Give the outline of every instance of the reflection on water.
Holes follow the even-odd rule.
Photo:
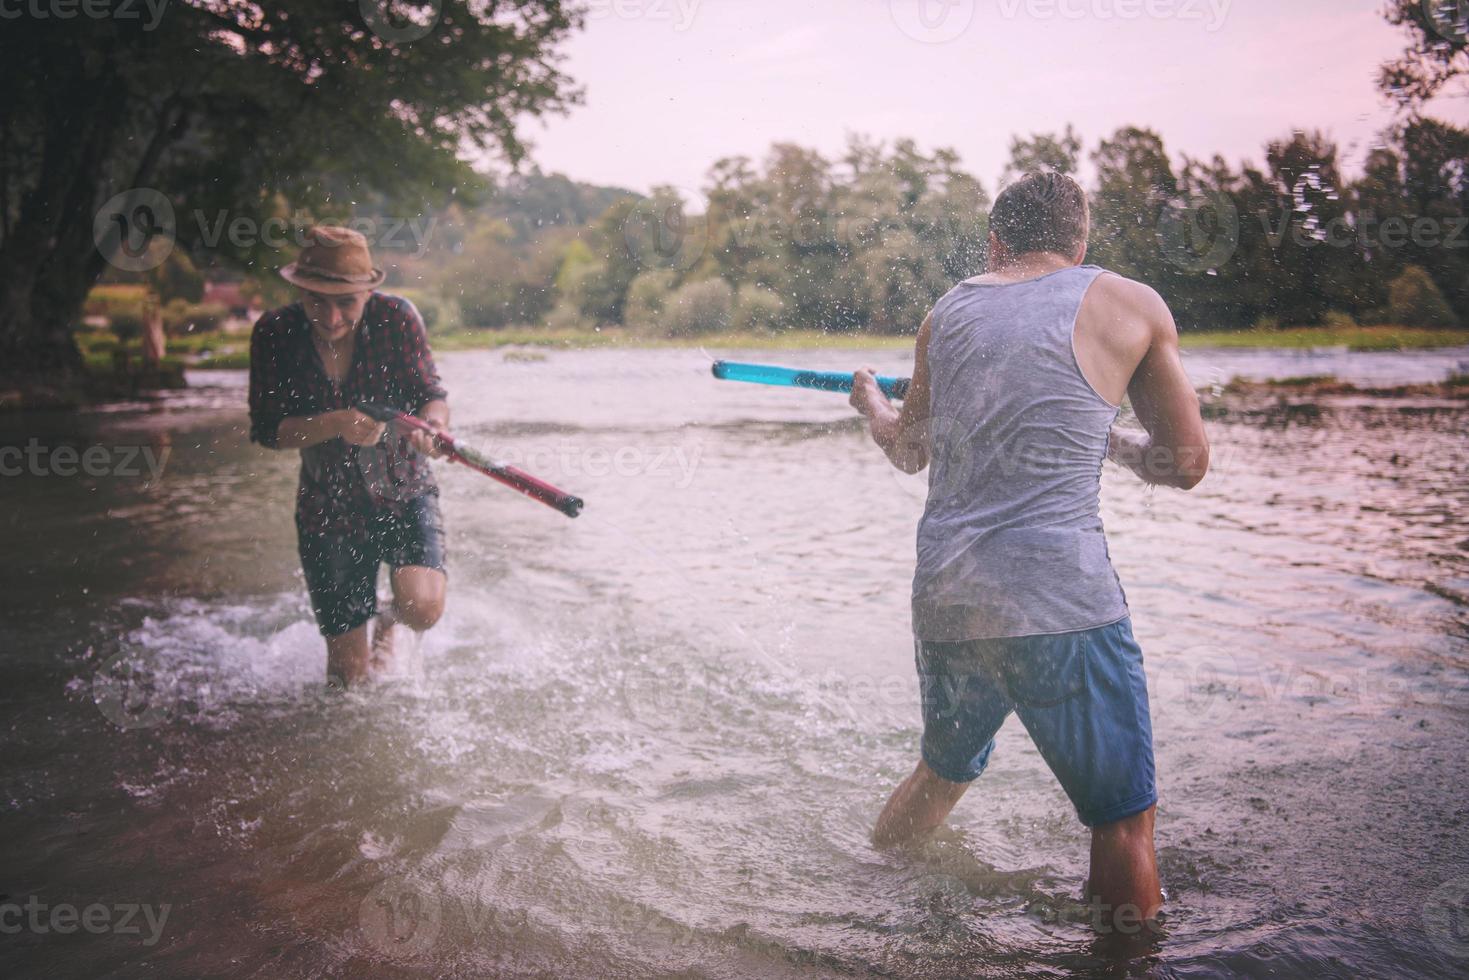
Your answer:
[[[70,416],[3,417],[0,445],[154,450],[162,475],[6,476],[3,658],[6,737],[2,902],[170,909],[159,933],[20,931],[0,955],[22,973],[145,975],[1012,976],[1090,972],[1104,961],[1076,904],[1088,840],[1018,723],[1005,727],[991,767],[942,833],[910,853],[875,853],[865,839],[878,806],[914,759],[919,724],[905,605],[923,484],[888,469],[839,397],[714,383],[697,353],[605,351],[515,361],[490,351],[444,357],[460,434],[587,498],[585,517],[571,522],[464,471],[442,473],[451,548],[451,610],[424,642],[425,669],[418,678],[339,698],[322,690],[323,658],[295,564],[291,511],[295,461],[245,444],[239,375],[202,375],[203,386],[155,405]],[[1212,423],[1217,469],[1194,495],[1146,491],[1109,468],[1103,510],[1152,681],[1160,781],[1159,845],[1170,915],[1167,937],[1138,964],[1165,975],[1452,974],[1464,845],[1469,693],[1469,420],[1463,406],[1331,399],[1311,410],[1249,405]],[[1190,354],[1195,380],[1334,373],[1363,382],[1436,380],[1469,356],[1463,350],[1420,355]],[[769,357],[838,368],[869,360],[902,374],[903,355],[811,353]]]

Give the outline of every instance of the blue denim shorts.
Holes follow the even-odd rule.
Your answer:
[[[377,582],[382,563],[394,568],[417,566],[445,570],[445,535],[437,495],[430,493],[406,502],[401,509],[370,515],[359,533],[341,534],[298,531],[298,549],[311,601],[321,634],[328,637],[344,634],[371,620],[377,612]]]
[[[1129,617],[1109,625],[1078,632],[950,643],[915,641],[924,723],[921,758],[944,780],[963,784],[977,779],[988,763],[999,727],[1014,710],[1085,824],[1092,828],[1130,817],[1153,806],[1157,799],[1149,704],[1141,651],[1132,635]]]

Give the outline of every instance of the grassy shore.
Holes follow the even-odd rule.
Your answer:
[[[1343,347],[1357,351],[1382,351],[1428,349],[1469,345],[1469,330],[1434,329],[1382,326],[1376,327],[1336,328],[1316,327],[1293,328],[1273,331],[1195,332],[1184,333],[1181,337],[1182,346],[1188,349],[1218,348],[1301,349]]]
[[[556,330],[533,328],[511,328],[498,330],[463,330],[432,335],[433,348],[440,352],[510,348],[577,349],[619,348],[649,349],[706,348],[712,350],[906,350],[912,348],[912,337],[794,331],[771,334],[723,333],[681,338],[662,338],[616,328],[597,330]],[[1314,327],[1271,331],[1185,332],[1181,339],[1185,349],[1281,349],[1342,348],[1361,351],[1413,350],[1469,345],[1469,330],[1443,330],[1397,327],[1322,328]],[[248,338],[240,335],[200,335],[168,340],[168,354],[195,369],[244,369],[248,367]],[[117,344],[109,333],[78,334],[85,354],[100,363]]]

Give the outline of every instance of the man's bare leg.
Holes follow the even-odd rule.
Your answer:
[[[942,824],[969,786],[967,783],[954,783],[943,779],[933,772],[924,762],[920,761],[914,772],[897,787],[878,818],[872,837],[875,846],[885,848],[914,839],[932,831]]]
[[[403,566],[392,570],[390,578],[394,599],[379,614],[375,622],[371,650],[372,668],[377,671],[391,670],[394,661],[397,627],[401,625],[420,633],[432,628],[441,616],[445,605],[448,578],[442,571],[422,566]]]
[[[1154,842],[1155,806],[1121,821],[1093,828],[1088,889],[1089,897],[1111,913],[1103,920],[1110,924],[1115,915],[1122,924],[1122,917],[1127,916],[1137,923],[1154,918],[1162,905],[1161,885],[1157,869]]]
[[[368,625],[364,624],[343,634],[326,637],[328,654],[327,671],[328,684],[345,688],[357,686],[369,679],[371,672],[370,664],[371,656]]]
[[[417,632],[423,632],[433,627],[442,615],[445,604],[447,589],[447,577],[443,571],[421,566],[404,566],[391,570],[391,581],[394,598],[392,608],[396,621]]]

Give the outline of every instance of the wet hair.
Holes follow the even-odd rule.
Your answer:
[[[1067,256],[1074,255],[1086,241],[1089,225],[1089,208],[1085,191],[1069,176],[1052,172],[1027,174],[1009,185],[1000,193],[990,212],[989,225],[991,231],[1013,254],[1052,252]]]

